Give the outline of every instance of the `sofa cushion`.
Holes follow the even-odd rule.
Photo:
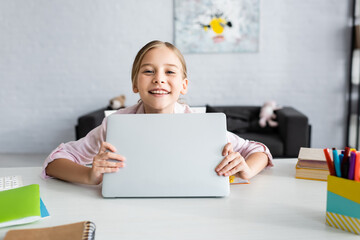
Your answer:
[[[229,109],[218,107],[212,107],[208,105],[206,105],[206,111],[207,113],[216,112],[221,112],[225,113],[226,117],[227,125],[227,130],[233,132],[242,133],[247,132],[248,129],[250,125],[251,114],[250,112],[246,110],[238,111],[231,111],[231,109]]]
[[[284,146],[283,142],[278,134],[272,133],[268,134],[258,133],[244,133],[240,134],[236,134],[242,138],[255,141],[260,142],[266,145],[269,149],[273,157],[282,157],[284,154]]]
[[[82,116],[78,118],[78,123],[75,127],[76,133],[76,140],[77,140],[85,136],[93,129],[101,124],[105,116],[105,115],[104,111],[109,109],[107,108],[102,108]]]
[[[218,106],[214,107],[212,106],[206,105],[206,112],[221,112],[226,115],[227,125],[227,130],[237,134],[248,132],[269,133],[277,133],[278,129],[267,126],[263,128],[259,126],[259,119],[260,107],[248,106],[249,107],[243,106]]]

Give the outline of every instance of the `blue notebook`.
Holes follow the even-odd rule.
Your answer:
[[[50,215],[46,207],[41,198],[40,199],[40,206],[41,218],[44,218],[50,216]]]

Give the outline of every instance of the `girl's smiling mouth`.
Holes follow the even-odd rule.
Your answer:
[[[171,92],[164,89],[155,89],[148,91],[150,94],[159,95],[166,95],[171,93]]]

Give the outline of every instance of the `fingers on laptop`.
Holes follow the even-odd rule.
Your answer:
[[[99,151],[98,156],[101,156],[101,159],[105,160],[112,159],[112,160],[125,161],[125,157],[119,154],[115,153],[116,152],[116,148],[112,145],[111,144],[106,142],[102,142],[102,144]],[[108,150],[110,151],[107,151]]]
[[[117,150],[114,146],[109,143],[105,142],[103,142],[101,146],[98,154],[94,157],[93,162],[93,167],[97,168],[101,172],[105,173],[106,172],[114,172],[119,170],[117,169],[124,167],[125,165],[124,160],[125,162],[125,157],[121,155],[114,153]],[[115,161],[107,161],[109,160],[117,160]]]
[[[230,142],[226,144],[223,149],[222,154],[224,156],[225,156],[233,152],[233,148],[231,143]]]
[[[125,163],[121,161],[113,162],[108,161],[103,159],[94,159],[93,166],[97,168],[102,168],[107,171],[104,172],[113,172],[117,170],[119,168],[121,168],[125,166]]]
[[[99,150],[99,153],[103,152],[107,152],[105,151],[108,150],[112,152],[116,152],[116,148],[111,144],[106,142],[102,142],[101,146]]]
[[[244,167],[245,161],[243,157],[237,152],[231,152],[226,156],[216,168],[216,173],[217,171],[218,175],[229,176],[233,175],[238,172],[241,171]]]

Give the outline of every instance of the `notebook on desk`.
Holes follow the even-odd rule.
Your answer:
[[[220,197],[229,195],[229,178],[217,175],[214,168],[223,160],[222,150],[226,143],[226,122],[225,115],[221,113],[200,113],[198,114],[113,114],[107,118],[107,128],[106,141],[115,146],[119,154],[126,156],[126,166],[115,173],[104,173],[102,192],[103,197]]]

